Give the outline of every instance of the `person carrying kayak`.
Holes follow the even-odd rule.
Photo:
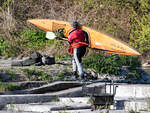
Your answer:
[[[74,28],[69,32],[68,41],[70,45],[70,48],[68,49],[68,53],[73,55],[72,61],[73,69],[73,75],[74,75],[77,80],[78,78],[80,76],[81,79],[84,79],[85,76],[83,71],[82,62],[82,57],[85,55],[86,51],[86,47],[88,46],[87,33],[79,28],[80,26],[78,22],[77,21],[73,21],[71,24],[71,26]],[[77,71],[79,74],[80,75],[78,77]]]

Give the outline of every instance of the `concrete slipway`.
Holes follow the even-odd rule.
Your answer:
[[[78,87],[67,89],[61,91],[55,92],[51,92],[53,93],[48,92],[44,94],[29,94],[9,95],[0,95],[0,104],[2,109],[5,106],[5,113],[7,108],[8,111],[6,112],[10,112],[10,110],[17,111],[30,113],[31,112],[41,112],[45,113],[48,112],[53,112],[53,113],[57,112],[61,112],[65,111],[66,112],[72,113],[81,112],[79,113],[86,112],[93,112],[90,110],[89,97],[84,97],[83,93],[82,92],[82,86],[78,86]],[[132,110],[136,111],[140,111],[142,113],[148,113],[148,112],[150,108],[150,85],[148,84],[128,84],[120,83],[118,84],[114,84],[119,87],[117,87],[115,98],[115,102],[113,106],[110,106],[110,108],[109,112],[112,113],[126,113]],[[103,82],[99,82],[101,83],[96,83],[90,85],[92,86],[98,86],[104,84]],[[108,84],[106,91],[109,92],[110,90],[110,86]],[[54,102],[55,98],[59,98],[59,102]],[[101,112],[99,111],[93,111],[96,112]],[[61,85],[61,82],[58,83]],[[111,87],[112,90],[114,88],[112,87]]]

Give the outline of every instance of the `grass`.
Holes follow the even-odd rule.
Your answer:
[[[66,81],[67,80],[66,76],[70,75],[70,73],[66,71],[65,71],[63,72],[62,72],[53,76],[57,77],[54,79],[57,80],[62,80]]]
[[[51,101],[53,102],[59,102],[60,100],[58,96]]]
[[[133,110],[130,110],[129,113],[139,113],[141,112],[137,112]]]
[[[52,77],[48,75],[42,71],[38,71],[35,69],[23,69],[23,70],[28,78],[29,78],[30,81],[48,81],[52,80]]]
[[[72,55],[66,54],[64,55],[57,55],[55,56],[56,60],[67,60],[72,58]]]
[[[54,81],[59,80],[67,80],[66,76],[69,75],[70,75],[70,73],[66,71],[62,72],[58,74],[49,75],[46,73],[42,71],[40,71],[35,68],[36,69],[32,68],[34,69],[23,69],[23,71],[27,77],[28,77],[30,81],[51,81],[56,80]]]
[[[9,91],[19,90],[20,88],[18,85],[10,84],[11,83],[7,84],[0,82],[0,92],[4,92]]]

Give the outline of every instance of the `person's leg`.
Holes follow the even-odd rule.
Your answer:
[[[82,56],[84,56],[86,49],[87,48],[82,47],[80,48],[75,48],[74,51],[74,56],[75,62],[77,66],[78,71],[81,78],[82,77],[83,79],[84,75],[82,64],[81,61],[82,63]]]
[[[72,62],[73,72],[73,76],[74,74],[77,78],[77,67],[74,56],[72,58]]]

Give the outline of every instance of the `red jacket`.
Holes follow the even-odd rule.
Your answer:
[[[87,45],[86,41],[83,31],[79,29],[75,29],[77,30],[72,31],[69,36],[68,39],[68,41],[71,45],[68,51],[69,54],[73,54],[73,50],[74,48],[78,48],[82,46],[87,46],[88,44]]]

